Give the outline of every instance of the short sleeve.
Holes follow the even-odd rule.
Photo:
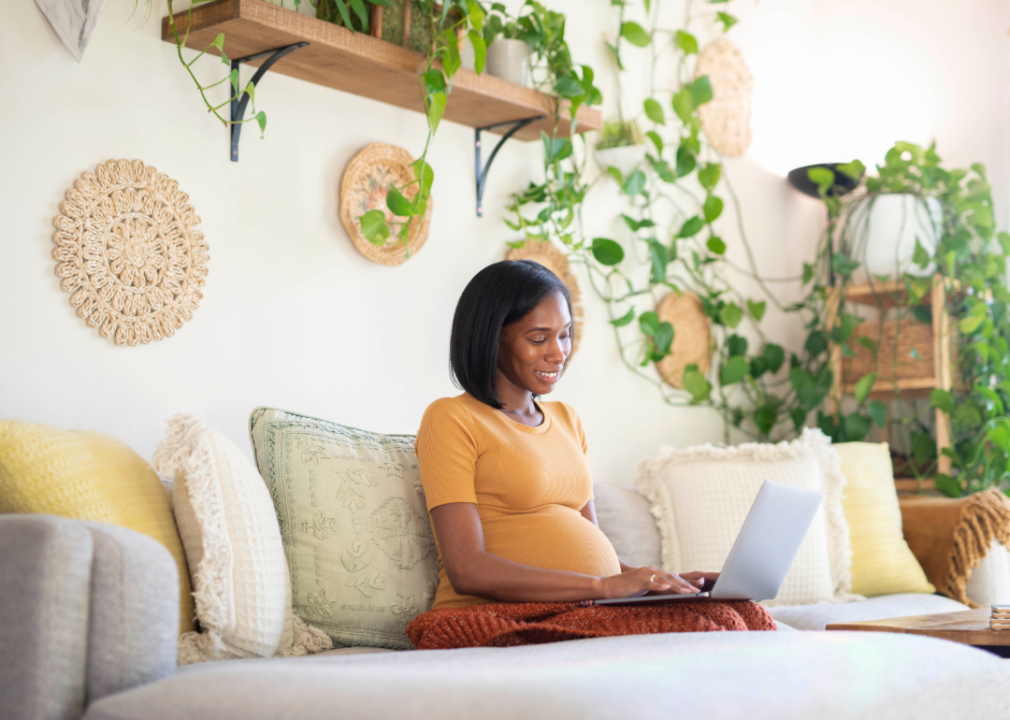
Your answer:
[[[447,503],[466,502],[477,504],[474,484],[477,449],[468,410],[454,398],[445,398],[432,403],[424,413],[415,443],[415,450],[419,463],[421,480],[425,493],[428,510]]]

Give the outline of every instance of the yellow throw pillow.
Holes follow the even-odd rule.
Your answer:
[[[147,535],[162,543],[172,554],[178,564],[180,587],[180,633],[194,630],[194,609],[187,563],[174,518],[169,493],[151,467],[125,443],[113,437],[95,432],[66,430],[15,420],[0,420],[0,513],[22,513],[45,514],[118,525]]]
[[[928,581],[922,568],[909,548],[903,535],[901,515],[894,483],[892,464],[888,444],[853,442],[833,445],[841,459],[841,468],[848,481],[843,498],[843,508],[849,524],[852,549],[852,592],[869,597],[900,593],[935,593],[935,588]]]

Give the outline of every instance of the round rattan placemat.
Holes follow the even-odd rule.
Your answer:
[[[210,256],[203,234],[195,228],[201,221],[177,181],[138,160],[111,160],[81,175],[60,205],[61,214],[56,216],[53,257],[57,262],[56,273],[78,314],[104,338],[112,338],[117,345],[135,346],[172,336],[192,315],[201,301]]]
[[[726,37],[720,37],[707,45],[700,54],[696,66],[695,77],[709,76],[714,98],[700,107],[698,112],[705,134],[718,152],[727,157],[737,157],[743,155],[751,143],[751,98],[753,90],[753,77],[740,51]]]
[[[583,325],[583,309],[580,290],[576,280],[571,270],[566,256],[551,243],[538,241],[527,240],[522,248],[510,249],[506,256],[506,260],[515,260],[528,259],[537,262],[555,274],[567,287],[571,296],[573,328],[572,351],[569,357],[574,354],[578,347],[581,338]]]
[[[408,237],[409,253],[396,236],[395,229],[385,244],[378,246],[371,243],[361,233],[359,217],[370,210],[381,209],[386,213],[387,223],[396,217],[386,208],[386,195],[392,184],[401,188],[416,179],[411,164],[415,161],[406,150],[389,144],[372,143],[359,152],[348,164],[344,171],[340,188],[340,218],[344,228],[358,251],[371,261],[388,266],[398,266],[417,253],[427,240],[434,199],[429,196],[425,215],[411,219]],[[409,201],[417,194],[417,186],[413,185],[402,192]]]
[[[674,338],[671,348],[671,354],[657,364],[657,368],[666,383],[676,388],[682,389],[684,368],[690,364],[696,364],[702,374],[707,374],[710,368],[712,345],[710,322],[704,311],[700,298],[695,294],[685,291],[680,294],[671,291],[659,303],[656,311],[661,321],[670,322],[674,327]]]

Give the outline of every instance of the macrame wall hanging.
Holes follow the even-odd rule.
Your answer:
[[[582,335],[583,321],[583,309],[580,290],[575,277],[571,271],[566,255],[551,243],[528,240],[522,248],[508,250],[506,260],[514,260],[527,259],[537,262],[555,274],[568,288],[572,304],[573,335],[571,356],[575,353]]]
[[[700,54],[696,65],[695,76],[699,77],[705,75],[709,76],[714,98],[697,110],[707,138],[719,153],[728,157],[740,157],[751,144],[752,133],[750,124],[753,86],[753,77],[740,51],[726,37],[720,37],[707,45]]]
[[[61,214],[54,218],[55,227],[53,258],[58,262],[56,272],[78,315],[105,338],[113,338],[116,344],[134,346],[172,336],[191,316],[198,306],[207,274],[208,248],[202,233],[193,228],[201,222],[176,181],[139,161],[113,160],[98,166],[94,172],[84,172],[60,205]]]
[[[412,165],[414,160],[404,148],[382,143],[372,143],[357,154],[345,168],[340,187],[340,217],[342,225],[358,251],[371,261],[388,266],[400,265],[418,252],[427,240],[434,199],[429,195],[425,215],[411,218],[407,241],[409,253],[395,230],[383,245],[375,245],[362,235],[359,218],[368,211],[378,209],[384,211],[391,228],[394,220],[399,220],[386,207],[386,196],[392,185],[400,188],[407,199],[412,201],[418,190]]]

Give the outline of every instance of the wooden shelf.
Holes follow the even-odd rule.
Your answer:
[[[918,489],[917,485],[918,481],[914,478],[896,478],[894,482],[898,493],[916,493]],[[928,479],[924,478],[921,482],[921,490],[924,492],[935,492],[935,483],[933,479]]]
[[[928,397],[931,390],[940,386],[934,378],[899,378],[897,382],[882,380],[875,381],[870,393],[870,397],[878,399],[892,399],[900,389],[902,397]],[[845,384],[844,389],[844,395],[855,395],[855,384]]]
[[[303,41],[311,44],[277,61],[272,71],[414,111],[423,112],[417,79],[424,66],[424,56],[418,52],[260,0],[218,0],[194,9],[187,47],[202,51],[221,33],[225,34],[225,50],[231,58],[243,57]],[[525,141],[538,140],[542,129],[549,133],[556,100],[543,93],[488,75],[461,69],[456,74],[443,119],[476,128],[543,115],[548,119],[531,123],[512,137]],[[584,106],[579,108],[577,131],[584,132],[601,128],[600,112]],[[563,112],[558,135],[568,135],[571,131],[568,112]],[[163,40],[175,43],[167,16],[162,23]],[[187,11],[174,15],[180,33],[187,27]],[[249,63],[258,66],[263,59]]]

